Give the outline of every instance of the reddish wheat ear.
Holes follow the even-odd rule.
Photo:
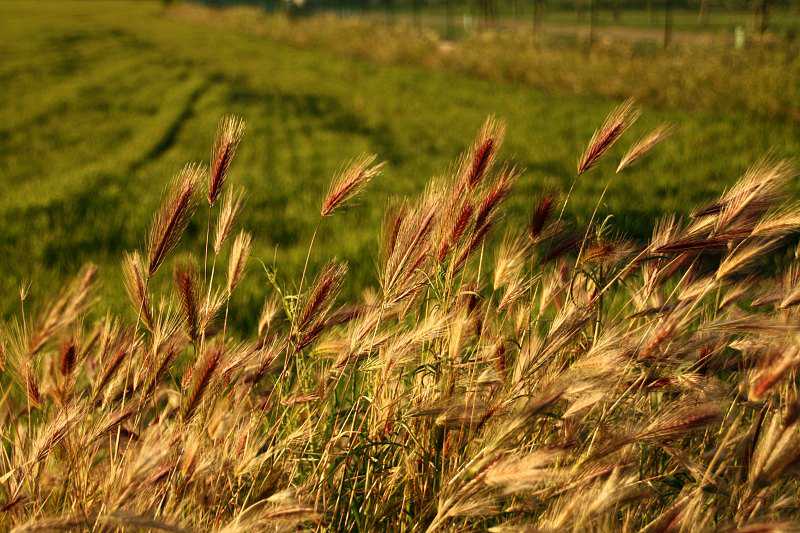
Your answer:
[[[320,212],[321,216],[327,217],[350,201],[363,191],[367,184],[383,170],[384,163],[374,164],[377,156],[373,155],[364,155],[357,158],[335,177],[326,196],[323,200]]]
[[[622,158],[616,170],[617,173],[628,167],[651,151],[655,146],[670,136],[673,129],[671,125],[667,124],[663,124],[658,127],[635,143]]]
[[[599,161],[616,142],[621,136],[637,119],[639,115],[639,110],[635,108],[633,100],[627,100],[609,114],[600,128],[596,130],[584,152],[578,162],[576,174],[580,175],[586,172],[596,165]]]
[[[177,175],[169,186],[160,207],[153,220],[148,237],[147,270],[148,277],[152,277],[169,254],[177,245],[190,221],[197,204],[196,189],[205,172],[201,166],[196,164],[187,164]]]
[[[209,177],[207,199],[210,206],[214,206],[225,185],[230,165],[236,153],[239,144],[244,135],[245,129],[245,121],[235,116],[226,116],[220,120],[211,156],[211,164],[209,172]]]

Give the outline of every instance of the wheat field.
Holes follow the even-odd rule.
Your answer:
[[[548,7],[548,32],[531,33],[530,24],[479,27],[456,37],[440,34],[403,11],[348,16],[273,12],[254,5],[214,7],[197,2],[6,1],[0,7],[0,256],[0,531],[212,531],[773,532],[800,531],[800,393],[800,207],[795,159],[800,148],[800,60],[796,8],[775,3],[770,31],[736,49],[731,28],[755,21],[752,12],[714,13],[714,27],[697,26],[694,6],[680,4],[672,47],[637,39],[649,17],[643,9],[626,12],[623,26],[601,10],[594,44],[569,32],[576,13]]]
[[[251,258],[252,238],[240,221],[244,186],[230,175],[238,148],[247,144],[245,121],[231,115],[221,118],[209,160],[178,168],[138,248],[119,258],[129,303],[124,313],[112,314],[92,290],[97,268],[89,263],[53,297],[34,303],[23,285],[17,296],[18,312],[3,330],[2,462],[0,526],[14,531],[109,530],[218,531],[334,530],[451,531],[789,531],[798,517],[796,467],[800,458],[800,406],[796,384],[800,267],[796,239],[800,218],[787,186],[796,173],[791,163],[766,156],[715,201],[698,207],[687,217],[666,216],[652,223],[652,237],[644,245],[621,237],[608,217],[592,216],[581,226],[562,217],[571,199],[616,144],[626,149],[608,183],[649,159],[676,132],[664,125],[638,139],[626,134],[641,112],[630,100],[609,113],[579,155],[570,192],[541,194],[523,226],[503,222],[504,203],[521,172],[501,154],[506,125],[490,116],[464,152],[417,196],[400,200],[386,210],[376,253],[376,284],[355,299],[341,298],[348,264],[331,257],[321,268],[305,268],[293,284],[281,282],[270,265]],[[317,228],[338,217],[385,169],[378,156],[366,154],[343,166],[318,206]],[[250,331],[233,333],[227,324],[240,312],[230,299],[246,276],[266,276],[262,310]],[[193,215],[209,212],[203,242],[189,254],[175,252]],[[306,258],[316,255],[315,233],[307,244]]]
[[[650,237],[652,221],[664,213],[688,214],[691,208],[720,194],[763,153],[786,159],[800,153],[800,132],[793,114],[800,99],[798,46],[721,52],[717,48],[658,50],[601,44],[589,59],[582,49],[559,42],[534,46],[523,36],[493,34],[466,39],[447,51],[449,43],[399,27],[326,17],[292,20],[244,8],[213,10],[180,1],[168,9],[155,2],[4,1],[0,6],[0,120],[0,254],[5,260],[0,273],[0,294],[14,295],[21,284],[29,284],[31,296],[41,299],[54,292],[86,261],[98,265],[96,294],[117,314],[127,307],[118,261],[122,253],[140,246],[163,187],[181,164],[207,156],[218,118],[230,112],[247,119],[250,130],[230,174],[248,190],[241,219],[253,234],[253,255],[273,267],[284,282],[299,281],[317,220],[314,215],[332,177],[347,160],[372,152],[386,162],[383,173],[359,199],[357,209],[343,210],[319,227],[308,266],[316,272],[332,255],[348,261],[350,269],[342,290],[349,299],[375,283],[376,237],[389,199],[420,194],[428,177],[441,174],[489,114],[505,119],[508,129],[504,153],[523,171],[503,210],[508,224],[525,225],[534,199],[549,190],[568,191],[572,180],[576,155],[608,112],[631,95],[645,112],[629,134],[637,138],[668,121],[679,131],[649,156],[648,164],[628,167],[622,179],[612,181],[596,216],[613,215],[617,229],[639,242]],[[614,172],[623,147],[615,146],[611,158],[574,189],[562,219],[581,224],[589,220],[606,183],[596,176]],[[255,327],[263,293],[264,277],[246,276],[233,298],[242,312],[231,317],[230,326],[239,332]],[[179,253],[204,245],[208,211],[200,210],[188,225]],[[4,319],[19,310],[15,297],[0,298]]]

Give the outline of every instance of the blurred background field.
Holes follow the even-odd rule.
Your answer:
[[[527,170],[509,202],[508,226],[524,225],[537,192],[569,188],[577,155],[607,112],[627,96],[635,96],[646,112],[616,152],[661,122],[675,123],[677,132],[640,165],[613,180],[601,211],[615,214],[615,227],[633,238],[644,238],[660,213],[684,210],[719,193],[763,154],[796,157],[800,143],[800,69],[797,8],[790,5],[768,5],[766,27],[761,5],[710,6],[704,23],[698,22],[698,7],[674,7],[667,48],[664,41],[665,4],[634,6],[615,14],[615,5],[571,7],[543,4],[533,27],[533,4],[516,3],[495,4],[489,17],[484,4],[398,4],[342,5],[321,9],[252,5],[207,6],[195,3],[3,2],[0,8],[0,176],[2,180],[0,250],[4,259],[0,289],[11,297],[27,282],[34,294],[53,291],[86,260],[99,263],[105,293],[124,306],[118,262],[122,252],[140,245],[165,184],[185,161],[207,160],[216,123],[223,113],[237,113],[246,119],[249,125],[231,176],[248,189],[242,224],[254,233],[254,256],[297,280],[329,180],[346,161],[363,152],[374,152],[389,165],[356,207],[320,226],[311,266],[335,256],[351,263],[350,292],[375,283],[374,266],[381,217],[390,197],[418,192],[430,175],[442,175],[490,113],[508,122],[507,142],[501,156]],[[567,216],[586,220],[615,165],[610,161],[577,185]],[[263,297],[264,277],[253,275],[235,297],[238,310],[258,309]],[[200,209],[184,246],[195,248],[204,237],[207,213]],[[256,319],[255,311],[233,319],[243,326]],[[15,297],[4,298],[4,316],[16,308]],[[590,41],[586,20],[595,9]]]

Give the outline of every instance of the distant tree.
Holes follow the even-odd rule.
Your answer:
[[[385,15],[386,23],[388,24],[392,22],[393,18],[393,4],[392,0],[383,0]]]
[[[445,37],[449,39],[453,38],[452,5],[452,0],[445,0]]]
[[[497,8],[495,0],[479,0],[479,5],[481,13],[483,18],[484,24],[488,25],[494,23],[496,18],[496,14]]]
[[[619,22],[621,18],[621,0],[612,0],[612,17],[615,22]]]
[[[576,20],[581,23],[584,17],[584,11],[583,0],[575,0],[574,5],[575,6]]]
[[[541,22],[542,0],[533,0],[533,11],[532,20],[534,32],[538,32]]]
[[[664,27],[664,34],[663,45],[665,49],[670,45],[672,38],[672,28],[673,24],[672,15],[672,0],[665,0]]]
[[[769,22],[769,0],[756,0],[756,12],[757,26],[759,33],[763,36],[768,28]]]

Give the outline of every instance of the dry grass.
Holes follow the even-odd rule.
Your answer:
[[[241,206],[242,194],[229,192],[217,206],[243,123],[234,117],[224,121],[210,167],[207,199],[217,222],[212,247],[174,265],[175,291],[155,292],[153,279],[174,251],[198,201],[203,167],[187,166],[166,193],[142,252],[127,253],[122,264],[132,305],[128,316],[112,317],[90,296],[94,269],[88,266],[62,293],[31,315],[25,289],[20,292],[21,315],[3,326],[2,433],[0,527],[17,531],[86,530],[244,531],[314,529],[338,530],[649,531],[717,530],[786,531],[798,517],[795,468],[800,462],[800,405],[797,392],[798,343],[798,254],[790,242],[800,223],[782,191],[795,173],[789,163],[766,160],[753,167],[734,188],[684,222],[670,216],[655,225],[651,242],[637,246],[612,233],[604,220],[576,230],[553,215],[559,202],[549,193],[534,203],[529,229],[509,234],[494,254],[486,241],[519,172],[495,163],[505,129],[491,118],[448,176],[431,184],[417,200],[404,200],[387,210],[378,262],[379,288],[346,305],[336,301],[348,268],[332,259],[306,287],[279,284],[272,268],[266,272],[269,289],[256,331],[239,339],[226,328],[232,296],[246,274],[252,239],[244,230],[231,243],[225,280],[214,279]],[[381,168],[366,156],[337,177],[320,209],[323,218],[351,200]],[[577,171],[587,173],[619,138],[638,111],[629,103],[613,113],[590,142]],[[633,146],[618,170],[641,157],[665,136],[662,129]]]
[[[409,21],[386,25],[383,15],[343,17],[323,12],[306,17],[288,17],[251,6],[216,8],[180,2],[168,11],[171,16],[237,31],[243,31],[303,48],[322,49],[342,56],[355,57],[383,64],[418,65],[432,69],[459,72],[494,81],[520,83],[551,93],[591,95],[618,100],[633,96],[639,101],[661,108],[746,113],[750,116],[792,121],[800,120],[797,78],[799,67],[796,38],[792,43],[749,42],[745,50],[734,50],[732,29],[722,42],[677,41],[664,53],[659,46],[623,38],[637,33],[631,26],[598,39],[590,56],[586,52],[586,36],[569,31],[566,35],[540,33],[532,40],[529,24],[521,18],[517,26],[481,29],[455,40],[449,39],[432,28],[420,29]],[[377,26],[383,38],[375,39]]]

